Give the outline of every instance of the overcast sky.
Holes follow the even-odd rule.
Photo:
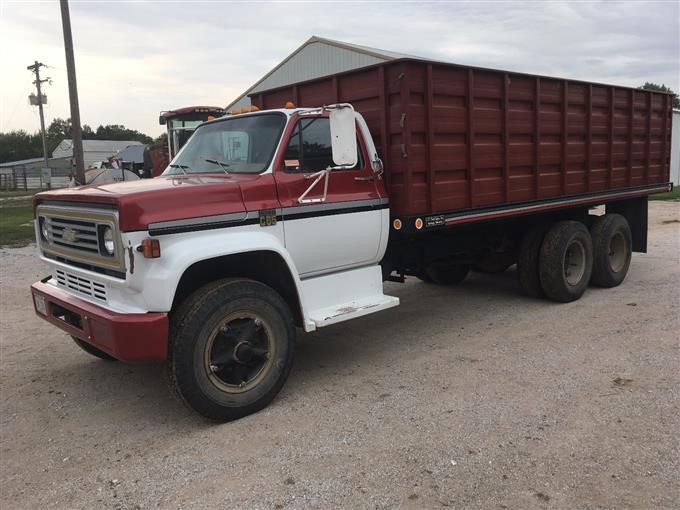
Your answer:
[[[100,124],[122,124],[155,137],[164,130],[157,123],[159,111],[195,104],[225,106],[312,35],[452,62],[638,87],[646,81],[666,84],[678,93],[680,86],[680,2],[623,2],[601,1],[579,2],[330,2],[122,2],[70,1],[82,122],[95,128]],[[38,60],[52,67],[42,71],[53,80],[45,88],[48,98],[46,121],[70,116],[59,4],[55,1],[39,2],[0,0],[0,132],[15,129],[35,131],[39,128],[37,108],[28,106],[27,95],[34,90],[32,74],[25,67]]]

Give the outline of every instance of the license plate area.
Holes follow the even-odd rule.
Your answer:
[[[51,303],[51,315],[55,318],[67,324],[72,327],[76,328],[82,331],[83,329],[83,324],[82,317],[77,313],[67,309],[55,303]]]

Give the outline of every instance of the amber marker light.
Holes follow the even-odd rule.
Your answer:
[[[289,101],[287,103],[286,101],[285,108],[288,109],[293,109],[295,108],[295,104],[293,102]]]
[[[393,228],[396,230],[400,230],[402,227],[402,222],[399,218],[393,220]]]
[[[141,244],[140,249],[137,250],[142,252],[145,258],[159,258],[161,255],[160,247],[160,243],[158,239],[144,239]]]
[[[423,221],[421,218],[417,218],[415,221],[415,226],[418,230],[422,229],[423,225]]]

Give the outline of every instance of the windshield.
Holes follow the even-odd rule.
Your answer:
[[[234,118],[204,125],[198,128],[166,169],[163,175],[172,175],[190,173],[228,172],[233,173],[260,173],[267,169],[272,159],[286,122],[285,114],[273,113]]]

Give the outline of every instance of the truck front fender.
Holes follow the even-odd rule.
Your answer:
[[[203,262],[226,257],[227,265],[230,256],[254,253],[273,253],[283,261],[293,284],[298,305],[304,318],[303,303],[300,297],[300,278],[293,262],[283,243],[283,228],[278,226],[264,227],[250,225],[238,227],[159,236],[161,247],[161,257],[154,259],[145,259],[143,280],[144,284],[139,290],[144,294],[144,298],[152,310],[169,312],[175,302],[179,283],[191,267]],[[233,276],[249,276],[245,274],[238,274],[238,268],[233,268]]]

